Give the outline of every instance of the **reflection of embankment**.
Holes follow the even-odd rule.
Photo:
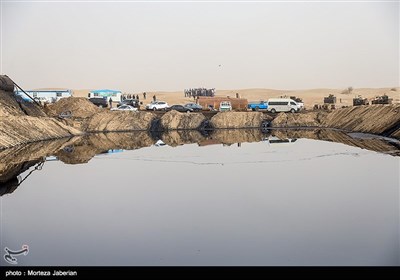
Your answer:
[[[115,149],[132,150],[151,146],[158,140],[152,138],[147,131],[137,132],[94,134],[78,137],[33,143],[0,151],[0,195],[13,192],[21,182],[20,174],[28,170],[36,170],[32,167],[44,161],[47,156],[55,155],[60,160],[68,164],[86,163],[96,155]],[[326,129],[307,130],[287,129],[272,129],[267,134],[257,129],[216,129],[208,137],[195,130],[174,130],[160,134],[162,141],[168,145],[173,146],[196,143],[200,146],[219,144],[231,145],[236,143],[253,142],[258,142],[269,136],[274,136],[280,139],[293,139],[302,138],[335,142],[400,157],[400,142],[389,142],[379,138],[370,138],[365,135],[357,138],[344,132]]]
[[[230,145],[231,144],[237,143],[252,142],[258,142],[262,140],[265,135],[258,129],[240,129],[232,130],[222,129],[220,130],[215,130],[212,134],[210,138],[211,139],[212,139],[218,143]]]
[[[400,145],[396,142],[389,142],[382,139],[376,138],[363,138],[365,139],[355,138],[351,137],[350,135],[344,132],[333,130],[327,129],[305,130],[297,130],[291,129],[287,130],[280,129],[276,130],[272,130],[271,135],[275,136],[281,139],[290,138],[302,138],[340,143],[373,151],[399,156],[400,154]]]
[[[166,144],[173,147],[185,144],[199,143],[200,142],[205,138],[199,131],[193,130],[173,130],[161,134],[161,140]]]
[[[396,138],[400,138],[400,104],[394,104],[390,105],[356,106],[334,110],[330,112],[316,111],[306,112],[297,114],[285,113],[279,113],[271,123],[273,127],[310,127],[335,128],[350,131],[376,134]]]
[[[60,140],[46,141],[19,146],[0,151],[0,195],[13,192],[21,182],[18,176],[32,167],[37,164],[44,161],[46,156],[52,155],[57,151],[74,142],[72,138],[71,140],[65,139],[58,139]]]
[[[59,151],[55,154],[62,162],[69,164],[73,164],[86,163],[97,154],[103,153],[112,149],[121,149],[132,150],[150,146],[155,142],[150,137],[146,131],[142,131],[140,132],[118,133],[92,134],[79,138],[70,149],[64,149]]]

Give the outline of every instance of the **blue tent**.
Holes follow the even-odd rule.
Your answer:
[[[94,90],[90,91],[89,96],[90,97],[102,97],[108,99],[106,100],[112,99],[112,101],[117,102],[121,101],[121,96],[122,92],[118,90],[102,89],[98,89],[100,90]]]
[[[102,89],[98,89],[100,90],[94,90],[90,91],[91,93],[104,94],[114,94],[122,92],[118,90]]]

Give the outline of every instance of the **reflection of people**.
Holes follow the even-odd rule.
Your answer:
[[[111,109],[112,107],[112,98],[110,96],[109,103]]]

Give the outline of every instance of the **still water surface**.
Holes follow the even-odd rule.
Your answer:
[[[1,197],[1,247],[20,249],[23,244],[29,245],[29,255],[18,257],[18,265],[274,265],[400,265],[399,222],[399,158],[338,143],[298,138],[294,143],[272,143],[264,141],[226,146],[220,145],[199,146],[191,144],[176,147],[164,146],[152,146],[130,151],[97,155],[86,164],[69,165],[59,161],[47,161],[41,170],[36,170],[12,193]]]

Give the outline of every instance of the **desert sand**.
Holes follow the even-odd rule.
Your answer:
[[[248,89],[218,90],[217,88],[216,96],[219,96],[235,98],[237,92],[241,98],[245,98],[250,102],[254,101],[267,100],[270,98],[274,98],[284,96],[295,96],[303,99],[306,108],[311,109],[315,104],[322,105],[323,103],[323,98],[331,94],[335,95],[337,99],[337,106],[351,106],[353,98],[360,95],[364,98],[372,99],[376,96],[387,95],[393,99],[393,103],[400,103],[400,88],[390,88],[355,88],[349,93],[344,93],[346,89],[324,89],[292,90],[286,90],[266,89],[260,88]],[[144,105],[148,103],[152,100],[152,96],[156,95],[157,99],[165,101],[169,103],[169,105],[178,104],[184,104],[188,102],[192,102],[193,98],[184,97],[183,91],[152,91],[146,92],[147,96],[147,100],[143,100],[142,92],[135,92],[122,92],[128,94],[138,94],[141,101],[144,101]],[[87,97],[90,89],[81,89],[72,91],[75,97]]]

